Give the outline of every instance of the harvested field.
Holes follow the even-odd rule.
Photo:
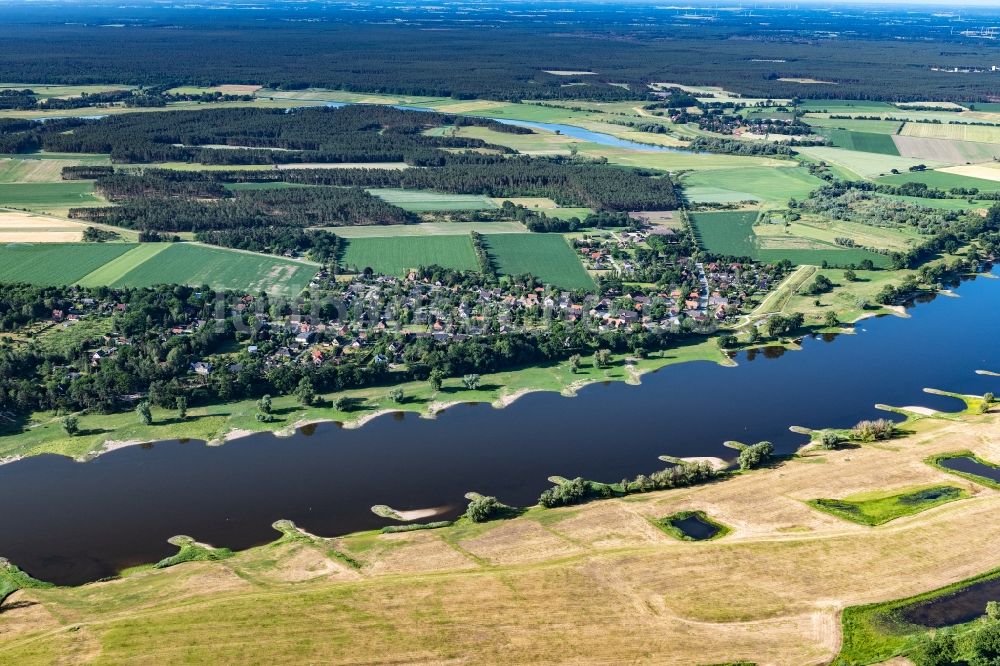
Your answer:
[[[821,147],[804,147],[796,149],[802,154],[817,160],[821,160],[851,172],[863,178],[874,178],[890,174],[892,169],[896,169],[901,172],[907,172],[910,167],[922,164],[929,168],[948,165],[946,163],[929,160],[925,160],[882,154],[861,152],[833,147],[819,146]],[[884,139],[891,141],[891,137],[883,135]]]
[[[993,162],[989,162],[985,164],[956,166],[940,169],[940,172],[997,183],[1000,182],[1000,164]]]
[[[593,71],[585,70],[542,70],[547,73],[558,76],[570,76],[591,75],[595,75],[598,73]]]
[[[910,172],[880,177],[877,182],[899,185],[910,182],[923,183],[929,186],[947,190],[953,188],[977,188],[982,191],[1000,191],[1000,181],[990,166],[975,165],[971,166],[958,166],[918,172]]]
[[[839,85],[835,82],[809,78],[791,77],[780,77],[776,80],[802,84],[814,84],[835,85]]]
[[[891,137],[901,156],[961,164],[972,162],[984,162],[1000,156],[1000,144],[979,143],[975,142],[900,135]]]
[[[78,223],[58,218],[47,217],[19,211],[5,210],[0,209],[0,243],[33,243],[74,242],[80,241],[84,226]]]

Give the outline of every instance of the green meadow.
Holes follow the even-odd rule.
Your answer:
[[[374,272],[390,275],[400,275],[411,269],[423,266],[437,265],[454,270],[475,270],[479,268],[470,235],[443,235],[439,236],[398,236],[349,238],[338,262],[343,268],[360,271],[370,267]]]
[[[485,243],[489,254],[499,273],[507,275],[531,274],[546,283],[565,289],[593,289],[594,285],[593,281],[564,237],[557,234],[492,234],[485,236]]]

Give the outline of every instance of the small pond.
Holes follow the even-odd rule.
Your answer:
[[[948,595],[924,602],[920,602],[902,610],[900,616],[906,622],[930,628],[937,628],[966,623],[984,615],[986,606],[989,601],[1000,601],[1000,577],[971,585]]]
[[[699,541],[711,539],[720,533],[722,528],[718,525],[705,519],[700,513],[693,513],[682,518],[672,518],[665,521],[671,526],[683,533],[687,538]]]
[[[998,483],[1000,483],[1000,467],[984,464],[971,457],[965,456],[957,457],[940,460],[938,464],[947,469],[986,478]]]

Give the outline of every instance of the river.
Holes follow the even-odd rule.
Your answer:
[[[911,309],[912,318],[886,317],[859,322],[856,334],[804,339],[803,350],[738,354],[734,369],[705,362],[674,365],[643,377],[641,386],[612,383],[584,387],[574,399],[551,393],[531,393],[501,411],[484,404],[455,406],[431,420],[400,413],[381,417],[356,430],[325,423],[287,439],[263,433],[211,448],[198,441],[171,441],[117,450],[84,464],[57,455],[43,455],[0,466],[0,505],[8,508],[0,538],[0,554],[41,579],[70,585],[110,575],[124,567],[154,561],[175,552],[165,539],[180,533],[219,546],[241,549],[277,538],[270,523],[283,517],[316,534],[331,536],[393,523],[369,512],[372,505],[385,503],[399,510],[445,506],[441,517],[455,517],[464,507],[463,494],[472,489],[513,505],[532,505],[552,474],[612,481],[661,468],[658,455],[734,457],[721,442],[771,440],[781,452],[793,452],[806,438],[788,431],[789,426],[846,427],[863,418],[886,416],[874,403],[959,409],[958,400],[922,393],[923,386],[979,394],[1000,389],[998,378],[974,374],[977,369],[1000,371],[1000,280],[980,278],[960,285],[957,298],[941,296]]]

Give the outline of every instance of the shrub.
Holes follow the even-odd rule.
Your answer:
[[[841,443],[842,437],[836,432],[827,430],[821,434],[816,446],[819,448],[827,450],[833,450]]]
[[[73,415],[63,418],[62,426],[65,432],[71,437],[76,435],[79,431],[79,421],[77,417]]]
[[[874,421],[866,420],[860,422],[853,427],[851,434],[852,438],[858,441],[871,442],[891,439],[894,435],[896,430],[896,424],[890,420],[886,419],[879,419]]]
[[[774,448],[772,443],[767,441],[763,441],[743,448],[740,452],[738,459],[738,464],[741,470],[746,470],[756,468],[770,459],[773,453]]]
[[[505,506],[492,496],[485,496],[483,497],[478,497],[470,501],[465,514],[471,521],[476,523],[485,522],[495,517],[502,512]]]

